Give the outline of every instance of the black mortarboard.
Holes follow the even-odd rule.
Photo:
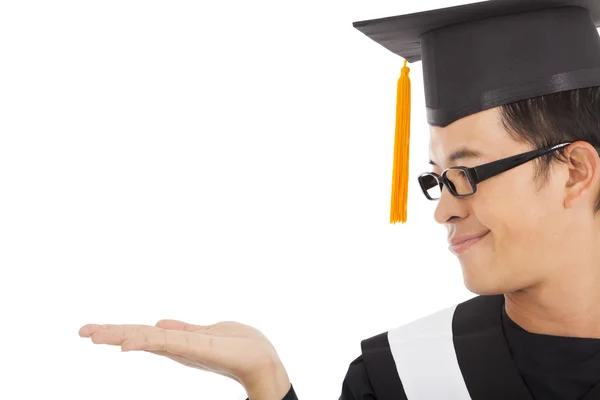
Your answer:
[[[600,25],[600,0],[492,0],[471,4],[372,20],[354,22],[353,26],[378,43],[405,59],[398,85],[396,132],[390,223],[406,222],[410,111],[410,84],[406,62],[422,61],[427,119],[429,124],[443,127],[465,116],[497,106],[533,97],[569,90],[600,85],[600,37],[596,28]]]

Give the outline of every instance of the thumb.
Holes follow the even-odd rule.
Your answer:
[[[192,324],[177,320],[168,319],[164,319],[157,322],[155,326],[159,328],[172,330],[176,330],[196,332],[205,330],[215,325],[198,325]]]

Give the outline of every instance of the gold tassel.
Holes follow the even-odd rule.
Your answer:
[[[398,222],[405,223],[407,219],[408,185],[409,163],[410,116],[411,105],[410,102],[411,93],[410,80],[408,74],[410,70],[407,66],[407,61],[405,60],[397,86],[396,122],[395,129],[395,138],[391,204],[390,219],[391,224]]]

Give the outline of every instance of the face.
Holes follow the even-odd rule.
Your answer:
[[[568,220],[564,215],[564,180],[554,179],[540,189],[535,180],[535,162],[531,161],[477,184],[477,193],[467,198],[455,198],[444,187],[436,208],[435,217],[437,222],[446,226],[450,239],[472,237],[487,233],[465,250],[458,248],[454,251],[460,262],[466,287],[472,292],[478,294],[497,294],[511,292],[534,285],[542,281],[558,258],[563,257],[560,253],[565,240],[565,230],[572,229]],[[436,164],[432,170],[440,175],[444,168],[458,165],[472,167],[531,150],[531,146],[514,141],[500,123],[498,110],[494,108],[465,117],[445,127],[431,127],[430,144],[430,159]],[[447,161],[451,154],[464,147],[480,152],[480,157],[464,157],[452,162]]]

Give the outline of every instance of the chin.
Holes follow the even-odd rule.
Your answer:
[[[484,262],[480,261],[461,259],[460,262],[462,269],[464,286],[471,292],[478,295],[494,295],[506,293],[508,288],[505,281],[502,277],[497,275],[498,269],[494,268],[492,263],[488,261]]]
[[[515,268],[506,268],[507,263],[503,261],[486,259],[484,260],[467,259],[465,258],[460,260],[463,276],[463,281],[466,288],[471,292],[477,295],[494,295],[510,293],[525,289],[535,284],[533,276],[522,273],[518,273],[515,271],[525,271],[520,265]]]
[[[507,293],[510,283],[504,275],[507,271],[501,267],[504,263],[496,259],[498,254],[491,240],[491,232],[488,236],[464,253],[458,256],[462,270],[464,286],[471,292],[477,295],[495,295]]]
[[[495,295],[507,293],[507,290],[503,287],[492,282],[485,282],[481,280],[477,280],[467,279],[465,276],[464,283],[466,288],[471,292],[477,295]]]

